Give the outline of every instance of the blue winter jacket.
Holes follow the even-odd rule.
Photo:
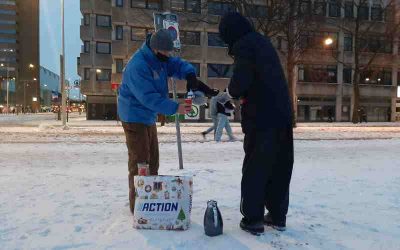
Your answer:
[[[172,57],[165,63],[160,62],[148,45],[145,43],[132,57],[124,70],[122,83],[119,89],[118,106],[118,112],[120,119],[124,122],[141,123],[147,125],[151,125],[155,124],[158,113],[168,115],[176,114],[178,107],[178,103],[169,99],[168,82],[168,77],[173,77],[179,79],[184,79],[190,73],[195,73],[194,67],[189,63],[177,57]]]

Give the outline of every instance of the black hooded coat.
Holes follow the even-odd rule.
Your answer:
[[[242,129],[245,134],[244,143],[245,158],[243,164],[241,188],[241,212],[247,222],[259,222],[263,220],[264,212],[266,207],[276,225],[285,225],[289,202],[289,189],[294,160],[293,151],[293,136],[291,104],[287,85],[282,67],[278,56],[269,39],[255,31],[247,19],[237,13],[229,13],[222,18],[219,28],[221,38],[229,45],[229,53],[234,59],[234,68],[228,91],[231,96],[242,100],[241,114],[242,118]]]
[[[228,88],[230,95],[234,98],[242,98],[242,126],[245,133],[250,130],[255,129],[258,131],[270,128],[285,128],[292,123],[292,115],[291,106],[287,84],[283,70],[278,56],[276,51],[268,38],[254,31],[253,27],[247,19],[237,13],[230,13],[222,18],[219,28],[221,38],[229,46],[229,53],[234,59],[234,69],[232,78]]]

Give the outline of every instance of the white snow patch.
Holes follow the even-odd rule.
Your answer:
[[[99,134],[93,136],[97,143],[84,143],[79,134],[74,139],[76,143],[60,143],[54,138],[48,137],[49,142],[35,143],[0,143],[0,249],[400,249],[400,227],[398,223],[400,216],[400,160],[399,156],[400,140],[336,141],[295,141],[295,164],[291,188],[291,203],[288,216],[288,231],[281,233],[266,227],[266,234],[257,238],[240,230],[238,226],[241,216],[239,211],[241,168],[243,157],[242,143],[183,143],[185,169],[179,172],[175,143],[160,144],[161,163],[160,174],[194,175],[194,188],[192,226],[187,232],[139,231],[132,228],[132,217],[128,209],[127,152],[124,142],[109,143]],[[212,239],[204,235],[202,223],[207,199],[217,199],[224,221],[224,235]]]

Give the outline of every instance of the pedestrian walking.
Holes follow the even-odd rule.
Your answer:
[[[222,93],[222,94],[217,100],[217,123],[215,136],[215,140],[216,142],[220,142],[222,137],[223,129],[225,129],[229,138],[230,141],[235,141],[236,138],[233,135],[232,129],[230,125],[229,119],[233,112],[235,108],[234,106],[229,99],[229,97],[227,93]]]
[[[210,110],[210,116],[212,120],[212,126],[210,127],[206,130],[201,133],[204,139],[206,139],[206,135],[214,131],[214,141],[215,139],[215,132],[218,124],[217,111],[217,95],[216,97],[212,97],[210,100],[209,108]]]

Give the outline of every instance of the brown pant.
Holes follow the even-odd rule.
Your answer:
[[[129,159],[128,164],[129,176],[128,174],[129,186],[129,193],[130,209],[133,214],[134,210],[135,200],[134,175],[138,175],[138,171],[137,164],[143,162],[149,163],[150,175],[158,175],[159,163],[159,150],[158,146],[157,129],[155,124],[150,126],[138,123],[128,123],[122,122],[126,138],[126,143],[128,150]]]

